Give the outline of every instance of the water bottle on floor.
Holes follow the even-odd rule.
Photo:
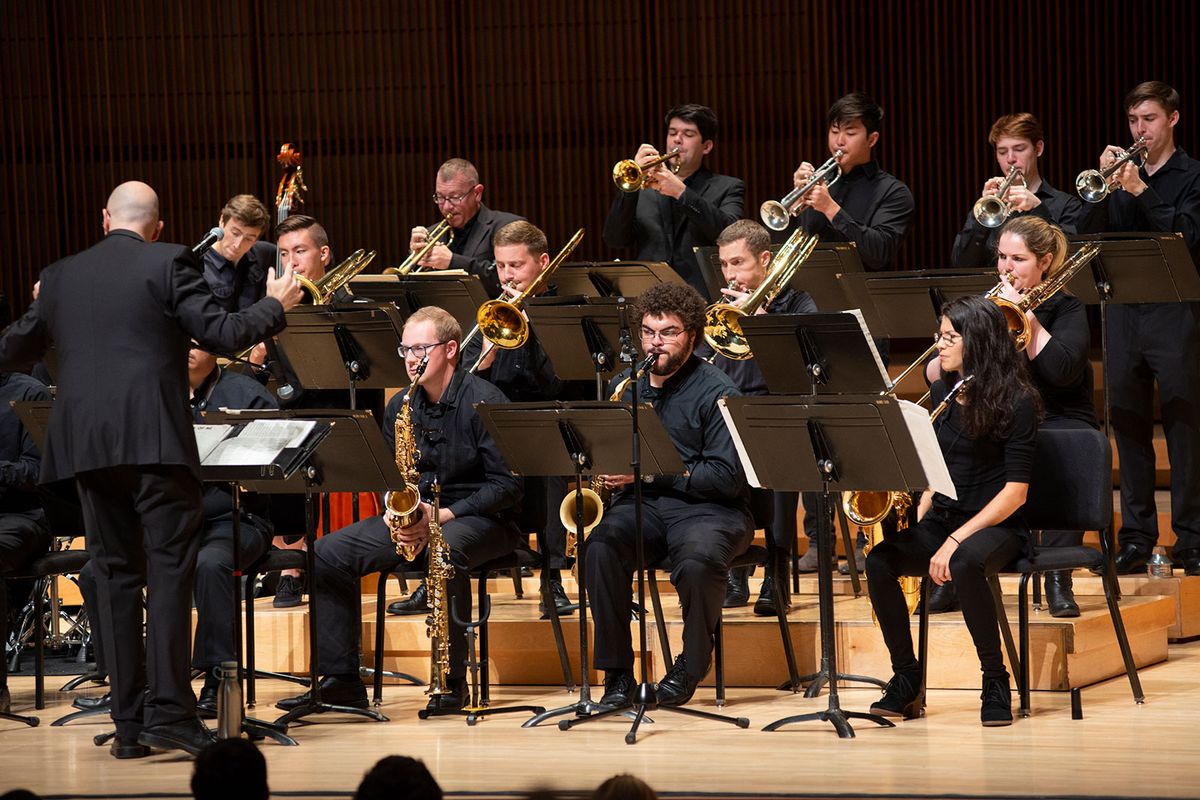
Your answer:
[[[1148,576],[1152,578],[1170,578],[1173,574],[1173,569],[1171,561],[1167,556],[1165,552],[1165,547],[1157,545],[1154,549],[1146,567]]]
[[[243,719],[243,699],[241,687],[238,677],[238,664],[235,660],[220,663],[220,679],[217,708],[217,739],[240,738]]]

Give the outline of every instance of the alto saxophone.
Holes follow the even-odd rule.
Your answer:
[[[438,520],[440,504],[440,487],[435,479],[432,489],[433,494],[427,546],[427,567],[426,584],[431,612],[426,621],[427,631],[431,644],[431,664],[429,686],[425,694],[432,696],[447,694],[450,690],[446,687],[450,658],[447,582],[453,575],[454,570],[450,562],[450,550],[442,535],[441,527]]]
[[[400,410],[396,417],[394,430],[395,446],[395,463],[405,482],[403,489],[386,492],[384,496],[384,507],[393,514],[389,526],[397,554],[408,561],[413,561],[417,554],[417,546],[405,544],[399,538],[400,529],[413,525],[421,519],[419,485],[419,473],[415,467],[421,453],[416,446],[411,419],[410,402],[411,393],[425,371],[428,361],[427,354],[418,367],[414,378],[404,395]]]

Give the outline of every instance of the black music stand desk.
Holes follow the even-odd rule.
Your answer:
[[[529,320],[558,377],[563,380],[595,380],[598,399],[603,399],[606,376],[610,377],[622,367],[618,360],[620,320],[617,298],[593,297],[580,304],[566,305],[531,302],[525,307]]]
[[[860,308],[873,334],[883,338],[929,338],[939,323],[942,306],[951,299],[968,295],[982,295],[999,283],[998,273],[994,270],[934,270],[849,273],[842,276],[846,294],[853,307]]]
[[[554,284],[559,294],[564,296],[579,295],[586,297],[635,297],[657,283],[685,283],[681,276],[667,264],[662,262],[630,261],[614,261],[610,262],[580,262],[564,264],[554,276]]]
[[[360,275],[352,279],[349,285],[352,292],[379,301],[389,301],[395,304],[405,319],[423,306],[438,306],[448,311],[466,331],[475,323],[477,308],[489,299],[487,291],[478,277],[459,271],[424,271],[406,276],[394,275]]]

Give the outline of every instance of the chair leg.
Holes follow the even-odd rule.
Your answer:
[[[1003,598],[998,575],[991,575],[987,579],[993,595],[999,627],[1009,659],[1013,669],[1015,679],[1018,684],[1022,681],[1024,672],[1023,668],[1003,604]]]
[[[386,616],[386,597],[388,572],[385,570],[380,572],[377,586],[375,632],[373,667],[373,705],[377,707],[382,706],[384,646],[385,635],[384,627]]]
[[[1119,589],[1114,572],[1110,570],[1104,573],[1102,582],[1109,611],[1135,702],[1139,704],[1144,703],[1145,698],[1132,654],[1122,616],[1118,603]]]
[[[245,618],[245,634],[246,638],[245,655],[246,668],[245,670],[246,702],[248,708],[254,708],[256,704],[256,666],[255,643],[255,626],[253,589],[259,577],[257,573],[247,571],[247,591],[244,598]]]
[[[481,706],[486,707],[490,704],[490,680],[488,623],[489,609],[487,586],[488,573],[481,573],[478,586],[479,634],[480,688]],[[516,567],[513,571],[516,581],[520,581],[520,569]]]
[[[715,703],[717,708],[724,708],[726,700],[725,693],[725,684],[723,651],[724,647],[723,638],[723,615],[719,613],[718,620],[714,636],[714,649],[716,692]]]
[[[546,577],[546,571],[544,561],[539,580],[539,591],[546,616],[550,622],[563,676],[564,686],[569,694],[576,690],[567,650],[559,613],[552,594],[549,581]]]
[[[47,586],[48,578],[42,577],[35,582],[34,613],[35,659],[35,708],[41,710],[45,708],[45,663],[44,640],[45,636],[44,615],[44,596]]]
[[[516,567],[511,570],[511,574],[514,588],[514,592],[517,599],[523,599],[523,587],[520,567]]]
[[[1030,652],[1029,583],[1033,578],[1035,594],[1037,590],[1037,574],[1024,573],[1021,577],[1019,592],[1019,633],[1020,661],[1023,666],[1031,665]],[[1023,668],[1020,673],[1018,685],[1019,693],[1019,714],[1023,717],[1029,717],[1031,713],[1031,699],[1030,694],[1031,668]]]
[[[919,689],[923,697],[926,692],[927,686],[928,660],[929,616],[928,601],[930,579],[927,575],[921,578],[919,602],[920,606],[920,615],[918,639],[918,656],[921,674],[921,685]]]
[[[787,608],[783,600],[783,593],[777,589],[775,593],[776,617],[780,632],[781,642],[788,670],[788,685],[793,692],[798,692],[802,689],[787,617]],[[783,587],[787,579],[786,570],[783,565],[781,555],[777,550],[774,562],[764,566],[765,570],[769,569],[773,571],[772,579],[776,587]]]
[[[663,611],[660,594],[657,585],[656,571],[652,569],[646,569],[647,579],[660,646],[664,660],[664,669],[669,669],[673,663],[666,627],[666,623]],[[645,613],[644,608],[641,613]]]
[[[1034,612],[1041,613],[1043,609],[1042,604],[1042,594],[1043,582],[1041,573],[1033,573],[1030,577],[1032,584],[1033,608]]]

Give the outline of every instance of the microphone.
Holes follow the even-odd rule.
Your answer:
[[[655,363],[658,357],[662,354],[661,351],[651,350],[647,355],[643,361],[639,364],[635,374],[639,374],[651,368]]]
[[[627,299],[623,296],[617,297],[617,307],[619,318],[621,352],[620,359],[623,363],[633,364],[633,355],[632,334],[629,324]]]
[[[225,234],[223,229],[219,227],[212,227],[199,242],[192,247],[192,251],[196,256],[201,256],[215,245],[218,241],[222,240]]]

